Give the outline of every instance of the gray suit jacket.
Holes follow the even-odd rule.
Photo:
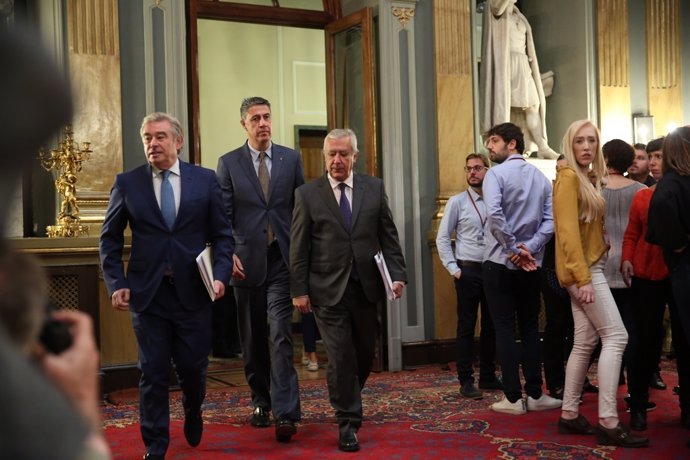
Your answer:
[[[383,252],[392,280],[407,282],[405,263],[382,180],[370,176],[355,174],[353,180],[352,227],[348,230],[345,226],[342,215],[326,175],[298,188],[295,194],[295,206],[291,231],[290,265],[291,275],[291,297],[309,295],[312,305],[334,306],[343,296],[354,260],[366,298],[374,304],[385,296],[385,290],[373,257],[379,249]]]
[[[263,284],[267,274],[266,257],[257,256],[266,252],[266,232],[269,220],[286,264],[288,260],[290,239],[289,235],[294,201],[294,190],[305,182],[299,154],[293,150],[276,144],[272,144],[272,161],[268,203],[264,198],[248,145],[246,143],[241,147],[220,157],[217,169],[217,175],[223,195],[223,203],[230,222],[235,240],[235,252],[243,264],[246,276],[244,280],[231,279],[231,285],[241,287],[257,287]]]

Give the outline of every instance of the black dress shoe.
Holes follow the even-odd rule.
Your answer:
[[[496,377],[492,380],[484,380],[480,379],[478,385],[479,389],[486,390],[503,390],[503,386],[502,381],[499,377]]]
[[[551,391],[550,392],[550,396],[553,398],[562,400],[564,395],[564,388],[562,387],[558,387]]]
[[[359,450],[359,445],[356,434],[354,430],[349,430],[343,433],[340,433],[339,438],[339,450],[346,452],[355,452]]]
[[[477,389],[474,384],[473,380],[469,380],[462,384],[460,391],[461,395],[467,398],[477,400],[484,398],[482,392]]]
[[[652,374],[650,381],[650,387],[660,390],[664,390],[668,387],[662,379],[659,373],[656,372]]]
[[[592,435],[596,433],[596,429],[590,423],[583,415],[579,414],[577,418],[570,420],[560,417],[558,421],[558,434],[564,434]]]
[[[646,410],[642,409],[631,409],[630,416],[630,429],[637,431],[645,431],[647,428],[647,415]]]
[[[599,388],[595,385],[590,382],[588,378],[586,378],[583,386],[582,391],[588,393],[597,393],[599,392]]]
[[[220,358],[233,359],[239,357],[238,353],[234,352],[230,349],[226,347],[214,347],[212,351],[212,356],[216,358]]]
[[[185,437],[188,443],[191,447],[195,447],[199,445],[202,437],[203,429],[203,421],[202,416],[200,411],[193,414],[191,414],[185,417],[184,425],[183,429]]]
[[[143,460],[165,460],[165,459],[164,455],[160,455],[147,453],[143,456]]]
[[[689,429],[690,429],[690,410],[681,408],[680,418],[681,424],[684,428]]]
[[[276,440],[279,442],[286,443],[290,441],[292,436],[297,433],[296,425],[292,420],[286,419],[281,419],[276,422],[275,432],[276,434]]]
[[[655,403],[651,401],[647,401],[645,404],[645,408],[646,412],[650,412],[655,410],[657,407],[656,403]],[[630,404],[631,402],[631,398],[629,395],[624,397],[624,401],[627,403],[627,407],[626,412],[630,413],[631,412],[631,408]]]
[[[597,432],[597,441],[599,445],[605,445],[635,448],[648,446],[649,442],[648,438],[637,436],[632,434],[629,429],[619,422],[615,428],[610,429],[606,428],[599,423],[596,428]]]
[[[269,411],[265,409],[260,407],[256,407],[253,412],[250,420],[250,424],[255,427],[269,427],[270,425]]]

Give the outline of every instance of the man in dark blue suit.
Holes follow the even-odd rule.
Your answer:
[[[287,443],[296,432],[295,424],[301,417],[297,375],[293,365],[292,316],[293,309],[290,295],[288,263],[291,222],[295,189],[305,182],[298,152],[271,142],[271,110],[269,100],[258,97],[244,99],[240,107],[241,124],[247,133],[248,141],[241,147],[222,156],[218,162],[217,174],[223,193],[223,200],[236,242],[232,280],[238,308],[238,318],[245,373],[251,391],[254,409],[250,424],[259,427],[270,427],[269,411],[273,410],[277,441]]]
[[[222,297],[232,271],[232,255],[234,243],[227,218],[223,210],[221,191],[213,171],[180,161],[178,155],[183,142],[182,130],[179,121],[169,114],[153,113],[143,119],[141,134],[148,163],[116,177],[101,233],[100,254],[105,281],[115,309],[130,311],[139,349],[141,434],[147,449],[144,459],[163,459],[169,443],[169,412],[168,393],[170,360],[173,360],[182,391],[185,416],[184,433],[189,444],[194,447],[200,443],[203,427],[201,408],[205,395],[205,382],[212,335],[212,301],[201,278],[195,259],[210,243],[213,251],[213,290],[215,299]],[[126,274],[122,258],[124,231],[129,223],[132,235],[131,253]]]

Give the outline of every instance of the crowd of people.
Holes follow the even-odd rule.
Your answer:
[[[331,130],[323,141],[324,176],[305,184],[299,153],[271,142],[271,103],[261,96],[242,100],[239,117],[248,141],[220,158],[216,172],[180,160],[183,128],[172,114],[157,112],[144,116],[140,132],[147,164],[116,176],[100,238],[101,265],[113,308],[130,313],[139,352],[140,428],[147,460],[164,459],[170,441],[168,380],[172,361],[182,392],[185,439],[192,448],[201,444],[208,355],[212,347],[212,303],[230,294],[236,301],[241,350],[253,405],[249,423],[256,428],[274,427],[276,442],[290,443],[301,417],[298,381],[293,359],[292,314],[295,308],[306,318],[306,365],[318,368],[313,343],[319,333],[328,358],[327,378],[329,398],[338,424],[338,448],[345,452],[358,452],[363,413],[361,392],[371,372],[379,326],[377,305],[387,295],[373,256],[381,250],[390,273],[393,298],[401,297],[407,281],[405,262],[382,179],[353,172],[358,154],[356,133],[348,129]],[[496,412],[514,415],[561,408],[558,433],[595,435],[599,445],[646,447],[647,411],[654,407],[648,388],[666,386],[659,373],[664,311],[669,308],[679,379],[680,423],[690,429],[690,291],[690,248],[690,126],[681,127],[643,147],[615,139],[602,145],[596,124],[581,119],[571,124],[564,135],[554,184],[524,158],[524,133],[513,123],[500,123],[486,132],[487,155],[467,155],[465,171],[469,188],[449,200],[436,238],[440,259],[454,281],[457,295],[457,372],[462,397],[482,399],[482,390],[502,390],[504,397],[490,407]],[[21,458],[111,458],[100,428],[97,370],[98,356],[90,317],[75,311],[46,311],[46,278],[37,262],[0,244],[0,370],[9,386],[3,394],[2,453]],[[35,136],[41,140],[71,115],[71,107],[65,81],[27,81],[32,92],[0,113],[4,120],[23,121],[17,114],[37,108],[26,103],[67,95],[54,103],[61,110],[32,117]],[[36,59],[25,37],[0,37],[0,55],[20,71],[2,76],[35,75]],[[24,126],[1,130],[1,143],[25,154],[36,149]],[[64,349],[53,350],[40,333],[49,318],[68,330]],[[197,271],[196,257],[209,246],[214,257],[210,293]],[[624,379],[621,369],[626,368],[631,424],[621,423],[617,408],[617,391]],[[595,426],[580,413],[581,394],[598,390],[598,420]],[[481,315],[479,380],[476,387],[473,366],[474,327]],[[548,355],[541,356],[538,315],[544,298]],[[54,442],[32,445],[26,434],[38,426]],[[125,228],[133,234],[129,260],[123,260]],[[597,389],[586,376],[597,352]],[[10,184],[19,170],[4,171]],[[38,414],[21,414],[30,406]]]
[[[440,260],[454,279],[458,299],[457,368],[461,396],[477,399],[483,395],[475,386],[468,337],[473,336],[478,309],[481,305],[480,383],[494,372],[484,363],[494,363],[494,352],[501,364],[503,399],[490,407],[495,411],[519,416],[530,411],[562,408],[557,431],[562,434],[596,435],[598,444],[625,447],[644,447],[650,440],[639,433],[647,430],[647,412],[656,406],[649,398],[649,388],[667,388],[658,370],[665,330],[662,322],[668,305],[679,378],[680,423],[690,429],[690,408],[688,396],[688,338],[690,334],[687,291],[690,218],[683,203],[690,195],[690,126],[682,127],[646,145],[631,145],[617,138],[602,145],[598,128],[589,119],[573,122],[563,137],[554,187],[523,156],[524,143],[521,129],[510,123],[497,124],[486,133],[485,144],[491,159],[497,165],[489,169],[487,159],[475,153],[466,156],[467,190],[449,199],[436,237]],[[598,392],[598,422],[595,427],[579,411],[583,391]],[[621,423],[617,409],[617,389],[627,380],[630,424]],[[538,342],[538,318],[541,291],[545,314],[543,357]],[[597,387],[588,382],[587,373],[598,354]],[[542,393],[542,365],[549,395]],[[518,331],[521,343],[521,356],[513,340]],[[519,377],[520,364],[524,375],[524,388]],[[496,336],[495,344],[485,338]]]

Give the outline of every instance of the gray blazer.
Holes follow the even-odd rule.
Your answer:
[[[235,242],[235,252],[243,264],[246,278],[242,280],[232,279],[230,284],[239,287],[257,287],[263,284],[267,273],[266,256],[257,257],[258,254],[266,254],[266,232],[269,220],[286,264],[288,260],[290,239],[289,235],[294,201],[294,190],[305,182],[299,154],[293,150],[276,144],[272,144],[272,163],[268,203],[264,198],[247,142],[243,146],[220,157],[217,169],[217,176],[222,190],[224,207],[230,222]]]
[[[353,184],[352,227],[348,231],[326,174],[298,188],[295,194],[295,206],[291,231],[290,265],[291,277],[291,297],[309,295],[311,304],[329,306],[337,304],[343,296],[354,260],[364,292],[369,302],[376,303],[385,296],[385,290],[373,257],[379,249],[383,252],[392,280],[407,282],[405,263],[382,180],[371,176],[355,174]]]

